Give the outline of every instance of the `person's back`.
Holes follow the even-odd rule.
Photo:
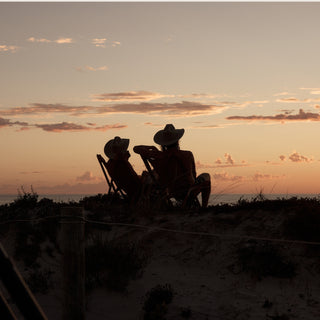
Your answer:
[[[139,194],[141,187],[141,182],[137,174],[127,159],[117,158],[119,159],[109,159],[106,165],[108,171],[110,176],[119,188],[125,191],[129,198],[137,198]]]
[[[169,194],[173,196],[178,199],[182,199],[186,196],[189,189],[195,182],[195,171],[193,154],[189,151],[185,151],[174,148],[163,151],[163,156],[161,160],[154,166],[159,176],[160,183],[167,188],[168,188]]]
[[[109,159],[106,165],[109,174],[112,179],[120,189],[121,189],[126,193],[130,200],[135,201],[138,199],[141,189],[142,184],[139,177],[128,160],[130,156],[130,154],[127,149],[129,143],[129,139],[123,139],[116,137],[106,144],[104,150],[106,155]]]
[[[204,173],[197,177],[196,172],[194,157],[191,151],[180,150],[179,141],[184,133],[184,129],[177,129],[171,124],[167,124],[164,129],[157,132],[154,137],[154,141],[161,146],[162,151],[159,151],[155,146],[135,146],[134,151],[150,161],[159,177],[160,184],[164,187],[168,189],[170,195],[179,200],[184,200],[182,206],[186,205],[187,200],[197,196],[201,191],[202,197],[202,207],[204,208],[208,205],[208,201],[211,189],[210,174]]]

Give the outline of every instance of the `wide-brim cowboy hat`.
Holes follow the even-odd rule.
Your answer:
[[[175,129],[175,127],[171,124],[167,124],[164,129],[157,132],[154,136],[154,142],[162,146],[168,146],[173,144],[180,140],[184,133],[184,129]]]
[[[104,148],[104,152],[107,157],[111,159],[114,159],[117,154],[125,153],[126,152],[129,145],[129,139],[123,139],[118,136],[117,136],[113,139],[112,139],[106,143]]]

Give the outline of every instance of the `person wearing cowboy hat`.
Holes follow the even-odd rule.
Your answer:
[[[200,174],[197,178],[194,157],[191,151],[180,150],[179,142],[184,134],[184,129],[176,129],[173,124],[167,124],[163,129],[157,132],[154,136],[154,142],[161,146],[161,152],[155,146],[135,146],[133,150],[144,158],[147,158],[151,163],[159,177],[159,181],[161,185],[166,187],[171,195],[178,200],[184,200],[181,206],[185,206],[189,196],[194,197],[201,193],[202,199],[202,207],[205,208],[207,207],[211,189],[210,175],[207,173]]]
[[[128,197],[131,202],[136,202],[140,194],[141,189],[142,185],[141,181],[139,177],[128,160],[130,156],[128,149],[129,143],[129,139],[123,139],[118,136],[114,137],[116,138],[110,140],[105,144],[104,151],[109,160],[106,164],[106,167],[110,176],[115,182],[120,189],[124,190]]]

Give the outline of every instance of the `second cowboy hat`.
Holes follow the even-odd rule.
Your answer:
[[[105,144],[104,151],[105,154],[108,158],[113,159],[115,158],[116,154],[123,153],[125,153],[126,152],[129,145],[129,139],[123,139],[118,136],[115,137],[115,138],[109,141]]]
[[[154,142],[162,146],[166,146],[171,145],[175,143],[180,140],[184,133],[184,129],[175,129],[175,127],[171,124],[167,124],[164,129],[157,132],[154,136]]]

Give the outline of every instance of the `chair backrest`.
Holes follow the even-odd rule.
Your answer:
[[[126,196],[123,191],[119,188],[109,174],[106,163],[105,159],[99,154],[97,154],[97,159],[99,163],[105,178],[107,182],[109,188],[108,191],[108,195],[110,195],[112,193],[116,194],[120,194],[122,197],[126,197]]]

